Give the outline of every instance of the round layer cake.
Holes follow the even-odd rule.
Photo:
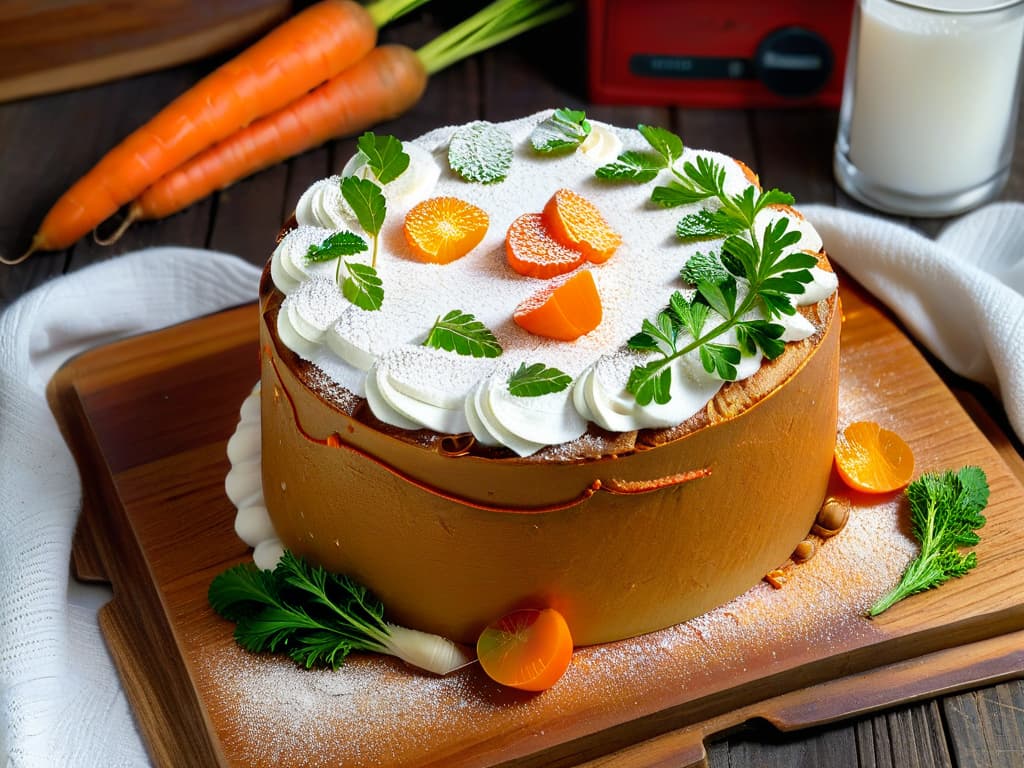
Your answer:
[[[688,149],[658,171],[658,135],[577,120],[578,136],[545,113],[507,123],[443,128],[401,145],[410,162],[399,177],[380,184],[387,204],[373,272],[384,292],[378,306],[360,307],[343,287],[352,263],[371,264],[369,250],[330,261],[309,256],[343,230],[374,240],[340,190],[341,177],[376,180],[381,160],[361,151],[339,176],[318,182],[304,194],[264,273],[261,288],[262,467],[265,504],[282,545],[332,570],[355,577],[380,597],[394,622],[472,643],[486,623],[518,607],[554,607],[564,615],[579,645],[622,639],[686,620],[736,597],[784,561],[809,531],[825,496],[832,465],[838,398],[839,315],[835,281],[814,228],[791,206],[765,203],[746,233],[684,237],[680,220],[694,221],[759,188],[747,167],[721,154]],[[598,327],[570,342],[536,336],[513,322],[515,309],[568,277],[540,279],[517,273],[506,256],[506,233],[518,216],[540,211],[561,188],[590,200],[622,242],[608,260],[573,268],[592,272],[603,311]],[[733,288],[733,305],[742,304],[750,286],[724,238],[747,238],[763,247],[773,233],[788,232],[784,254],[814,253],[817,266],[801,269],[802,291],[790,298],[792,309],[769,314],[760,298],[741,319],[786,343],[769,355],[712,306],[699,333],[722,326],[712,343],[742,352],[730,371],[699,349],[672,355],[693,340],[666,309],[673,294],[696,305],[698,266],[712,261]],[[402,234],[406,213],[419,202],[449,196],[478,206],[489,218],[487,233],[469,253],[447,264],[423,263]],[[428,345],[437,322],[456,309],[491,331],[492,356],[461,354],[458,345]],[[651,189],[672,187],[709,167],[721,193],[666,208],[651,202]],[[537,363],[562,375],[563,389],[528,395],[510,386],[515,374]],[[654,398],[635,396],[630,376],[650,360],[671,359],[664,389]],[[465,179],[462,154],[449,155],[453,139],[505,174],[486,183]],[[654,164],[656,178],[606,179],[617,160]],[[673,337],[655,345],[637,343],[646,319]],[[535,149],[552,130],[568,139],[556,152]]]

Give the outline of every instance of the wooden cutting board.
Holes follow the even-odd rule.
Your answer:
[[[808,563],[793,568],[782,590],[763,584],[705,617],[640,638],[578,650],[566,675],[553,689],[535,696],[512,691],[490,683],[475,664],[443,679],[420,674],[389,658],[355,655],[339,672],[299,670],[283,659],[246,654],[233,643],[231,625],[214,616],[205,599],[211,577],[249,555],[232,530],[234,510],[224,493],[225,445],[237,421],[238,406],[257,378],[257,308],[248,306],[94,350],[71,361],[50,382],[50,403],[80,464],[87,499],[73,556],[79,577],[110,580],[115,599],[101,611],[101,624],[154,761],[159,766],[388,765],[402,766],[591,765],[633,767],[700,763],[704,740],[757,716],[790,730],[1024,673],[1024,490],[1015,474],[910,342],[855,285],[843,282],[844,314],[840,419],[874,418],[903,435],[914,449],[919,472],[979,464],[993,488],[976,569],[965,578],[907,600],[872,622],[859,615],[899,574],[913,551],[901,498],[855,497],[851,523]]]
[[[158,2],[125,2],[121,0],[6,0],[0,4],[0,102],[102,82],[151,71],[197,59],[248,41],[286,16],[291,6],[290,0],[162,0]]]

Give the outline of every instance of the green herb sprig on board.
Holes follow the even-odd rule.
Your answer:
[[[676,226],[676,237],[685,242],[724,238],[720,253],[696,253],[681,270],[681,276],[696,288],[690,299],[677,290],[670,299],[669,304],[654,320],[645,320],[639,333],[629,339],[630,348],[655,353],[658,357],[633,368],[626,387],[641,405],[671,400],[672,362],[696,350],[706,371],[724,380],[735,380],[742,353],[754,354],[759,350],[768,360],[779,356],[784,349],[784,326],[771,320],[796,313],[790,297],[804,293],[804,285],[813,280],[810,269],[818,264],[815,256],[792,249],[801,238],[784,216],[763,228],[754,223],[759,213],[770,205],[792,205],[793,197],[776,189],[762,191],[750,184],[736,195],[725,192],[726,169],[717,161],[702,154],[678,167],[685,150],[680,136],[659,127],[641,125],[637,127],[652,149],[649,153],[628,152],[595,172],[600,179],[648,182],[667,168],[674,178],[652,190],[651,199],[656,205],[669,208],[711,200],[717,207],[685,215]],[[766,319],[745,318],[755,308],[762,309]],[[737,343],[727,343],[721,338],[732,330]]]
[[[471,660],[460,648],[445,638],[393,625],[384,621],[384,607],[366,588],[348,577],[335,575],[286,551],[273,571],[260,569],[250,562],[230,568],[213,579],[208,591],[210,606],[222,617],[236,623],[234,634],[237,643],[249,651],[283,653],[304,667],[325,666],[337,668],[353,650],[393,655],[415,666],[440,674],[446,674]]]
[[[920,542],[921,550],[907,567],[899,584],[870,608],[867,615],[871,617],[877,616],[902,599],[937,586],[953,578],[961,577],[978,564],[975,552],[961,553],[959,548],[976,546],[980,539],[976,531],[985,525],[986,519],[981,513],[988,503],[989,487],[983,470],[975,466],[968,466],[957,471],[924,474],[908,486],[905,493],[909,501],[913,536]]]

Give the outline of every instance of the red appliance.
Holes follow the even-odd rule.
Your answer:
[[[597,0],[588,0],[588,72],[590,97],[594,102],[705,107],[757,107],[818,105],[839,106],[854,0]]]

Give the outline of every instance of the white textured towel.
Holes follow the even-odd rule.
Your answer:
[[[45,401],[45,387],[53,372],[68,358],[93,346],[256,299],[259,270],[231,255],[167,246],[146,250],[98,264],[45,284],[22,297],[0,316],[0,649],[0,765],[23,768],[146,766],[148,759],[97,626],[95,609],[110,596],[108,590],[80,585],[69,579],[70,546],[81,498],[78,473]]]
[[[954,221],[934,241],[906,228],[872,216],[816,205],[800,207],[819,232],[830,256],[896,314],[915,337],[954,372],[990,387],[1001,399],[1016,435],[1024,440],[1024,203],[1013,202],[987,205]]]
[[[89,347],[255,299],[258,270],[229,255],[180,248],[157,248],[120,257],[53,281],[24,296],[0,317],[0,585],[0,758],[14,768],[144,766],[148,759],[96,625],[95,610],[109,593],[69,581],[70,544],[81,496],[77,472],[45,402],[45,383],[65,359]],[[834,260],[891,307],[924,343],[953,370],[1000,391],[1017,435],[1024,435],[1024,340],[1024,205],[1000,203],[962,217],[934,241],[883,220],[821,206],[804,206],[803,210],[820,231]]]

